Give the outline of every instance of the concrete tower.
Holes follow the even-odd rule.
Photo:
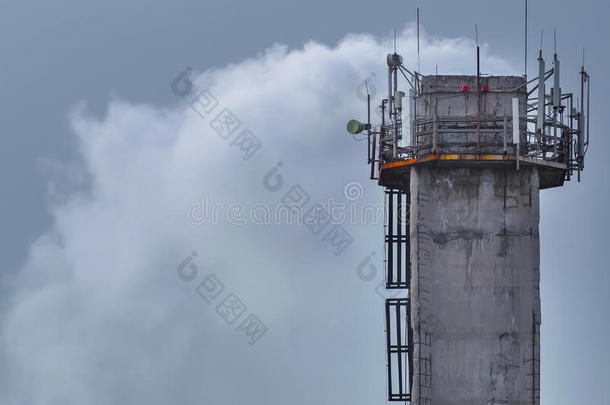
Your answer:
[[[516,76],[422,76],[404,69],[400,55],[392,54],[388,56],[388,97],[381,102],[381,125],[375,127],[355,121],[348,123],[349,133],[368,132],[370,175],[386,188],[387,215],[386,230],[386,286],[391,297],[386,300],[388,399],[421,405],[539,404],[540,390],[539,195],[540,189],[561,186],[575,174],[580,175],[588,142],[584,126],[585,105],[575,109],[571,93],[562,95],[559,86],[559,63],[556,56],[553,70],[546,73],[541,55],[539,80],[528,88],[525,78]],[[398,90],[398,72],[411,76],[412,88],[408,97]],[[555,75],[555,83],[549,96],[545,91],[545,81]],[[583,93],[588,86],[588,75],[582,70]],[[409,109],[408,122],[402,122],[403,106]],[[538,99],[527,98],[538,89]]]

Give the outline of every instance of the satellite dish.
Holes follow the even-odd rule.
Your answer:
[[[351,134],[356,134],[361,132],[365,129],[365,125],[354,119],[351,119],[347,124],[347,131]]]

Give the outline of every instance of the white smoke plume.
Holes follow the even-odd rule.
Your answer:
[[[382,224],[349,217],[320,229],[266,217],[267,207],[273,218],[282,199],[291,198],[305,202],[305,212],[317,201],[332,202],[361,210],[363,205],[380,206],[383,192],[368,177],[365,142],[357,142],[344,131],[349,118],[366,118],[361,85],[367,79],[377,102],[382,97],[385,81],[385,56],[393,47],[391,39],[351,34],[333,47],[310,41],[298,50],[275,44],[257,57],[199,73],[189,71],[168,85],[178,96],[175,104],[162,108],[112,100],[104,117],[93,117],[81,105],[70,116],[91,184],[87,192],[71,195],[50,206],[55,224],[32,244],[25,266],[4,282],[10,294],[3,299],[0,338],[0,402],[8,404],[286,404],[339,403],[368,404],[382,401],[386,394],[382,302],[376,290],[382,279]],[[422,45],[422,72],[457,73],[473,74],[476,65],[472,39],[437,39],[424,34]],[[398,34],[398,49],[410,69],[415,68],[415,33],[411,27]],[[483,48],[482,62],[485,73],[512,73],[512,67]],[[352,242],[346,246],[337,242],[332,232],[345,231]],[[233,119],[226,128],[213,120],[219,115]],[[248,330],[249,322],[259,322],[260,329]]]

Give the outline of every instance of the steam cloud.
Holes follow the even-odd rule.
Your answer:
[[[346,120],[366,117],[361,84],[368,79],[376,102],[384,95],[384,57],[393,46],[390,39],[350,34],[333,48],[311,41],[298,50],[275,44],[255,58],[199,73],[186,72],[171,85],[177,96],[175,104],[161,108],[118,100],[110,102],[105,117],[93,117],[80,105],[70,116],[91,183],[87,192],[70,195],[50,206],[55,224],[32,244],[25,266],[5,281],[11,294],[3,299],[0,338],[0,402],[10,404],[246,404],[374,403],[385,396],[382,301],[376,290],[382,279],[382,226],[377,224],[342,224],[352,242],[340,252],[327,235],[334,223],[317,233],[305,225],[271,223],[266,225],[193,222],[192,215],[203,218],[206,201],[223,206],[221,216],[243,204],[279,205],[290,191],[307,200],[305,211],[317,201],[332,200],[348,204],[382,203],[382,191],[368,179],[365,142],[355,142],[345,131]],[[473,73],[474,49],[470,39],[439,39],[423,35],[422,72],[433,72],[436,63],[440,73]],[[414,68],[415,34],[411,27],[398,35],[398,48],[409,68]],[[266,326],[266,332],[254,342],[239,326],[252,314]],[[483,66],[486,73],[513,71],[506,62],[483,51]],[[246,309],[234,320],[218,305],[232,293]],[[213,120],[224,110],[241,125],[228,135]],[[345,198],[344,189],[355,182],[362,186]]]

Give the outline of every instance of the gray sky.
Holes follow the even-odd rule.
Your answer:
[[[183,229],[185,206],[211,191],[210,200],[241,201],[246,197],[233,187],[212,198],[225,184],[242,184],[253,201],[277,201],[266,189],[248,190],[280,159],[286,174],[319,198],[342,197],[344,184],[355,180],[366,187],[366,201],[379,201],[381,190],[367,182],[361,147],[341,137],[346,116],[358,114],[354,88],[372,72],[382,72],[384,59],[361,55],[367,61],[341,65],[341,57],[358,59],[360,55],[334,48],[347,33],[370,33],[387,40],[395,26],[400,30],[415,19],[415,7],[420,6],[427,38],[473,37],[475,22],[488,53],[520,72],[523,65],[522,5],[486,1],[336,2],[130,2],[20,2],[4,4],[0,18],[3,74],[0,78],[3,140],[0,201],[2,290],[11,301],[3,300],[3,356],[9,359],[1,373],[18,385],[32,376],[37,393],[20,403],[38,403],[36,395],[47,393],[62,403],[79,403],[89,392],[111,390],[109,403],[155,402],[155,398],[140,393],[145,389],[187,402],[239,403],[242,397],[257,403],[282,403],[295,395],[316,391],[314,398],[322,403],[383,401],[384,395],[382,318],[373,282],[364,283],[351,272],[370,251],[381,250],[381,225],[369,225],[352,230],[359,235],[378,233],[379,239],[359,239],[351,252],[337,258],[306,234],[291,227],[205,227],[189,224]],[[592,145],[582,183],[542,192],[540,223],[543,315],[543,404],[609,403],[604,385],[610,377],[610,355],[606,347],[609,275],[602,254],[606,249],[608,180],[601,155],[608,142],[599,129],[604,116],[602,95],[610,91],[603,69],[609,63],[607,7],[597,1],[530,2],[530,73],[543,27],[546,56],[552,53],[552,29],[557,27],[564,89],[577,90],[582,45],[587,45],[587,64],[592,75]],[[259,117],[273,107],[281,121],[298,113],[262,97],[257,108],[247,104],[237,86],[282,95],[281,90],[248,81],[248,77],[264,80],[268,66],[292,67],[283,54],[260,56],[276,42],[298,51],[311,39],[335,49],[330,56],[304,51],[303,61],[325,63],[308,68],[320,86],[316,101],[334,106],[318,125],[333,140],[307,139],[288,127],[285,141],[272,124]],[[264,157],[248,162],[233,159],[226,144],[202,145],[199,158],[191,155],[189,127],[196,127],[185,100],[172,93],[169,83],[188,65],[200,73],[195,88],[217,87],[216,94],[244,123],[275,137],[264,139]],[[201,301],[192,285],[185,287],[172,270],[193,248],[199,252],[199,266],[216,269],[229,289],[234,289],[269,326],[269,335],[250,348],[216,317],[212,306],[194,309]],[[186,128],[176,143],[122,142],[142,125],[160,135],[177,130],[184,120]],[[470,50],[455,45],[464,55],[430,56],[425,64],[439,63],[440,74],[466,68]],[[126,231],[119,238],[107,225],[132,210],[96,209],[100,206],[113,207],[113,194],[148,214],[123,217]],[[178,374],[196,386],[201,376],[210,382],[200,392],[175,381],[164,387],[150,368]],[[241,258],[223,244],[216,255],[204,255],[217,236],[238,239]],[[178,185],[158,179],[160,196],[141,171],[155,162],[150,172],[176,175]],[[31,350],[46,341],[70,341],[54,327],[75,328],[69,337],[88,344],[49,345],[54,350]],[[54,359],[65,358],[68,365],[53,383],[41,383],[50,376]],[[254,375],[241,392],[223,399],[221,388],[234,389],[236,382]],[[170,269],[168,280],[142,274],[153,265]],[[344,168],[332,162],[333,154],[321,148],[345,148]],[[158,344],[171,341],[191,350],[166,350],[157,357]],[[126,357],[134,367],[117,379],[112,375]],[[61,376],[83,375],[80,386],[68,386]],[[46,313],[34,305],[50,298],[40,292],[56,296]],[[166,241],[138,237],[143,231],[167,235]],[[313,161],[326,176],[313,179],[308,171]],[[107,276],[101,264],[129,269]],[[506,66],[484,58],[482,70]],[[106,330],[116,331],[97,340],[88,336]],[[169,150],[182,159],[156,158]],[[134,191],[114,183],[123,176]],[[87,105],[84,113],[72,113],[83,100]],[[285,80],[313,80],[304,73]],[[31,329],[42,316],[49,316],[39,329]],[[116,144],[96,140],[98,136],[118,139]],[[110,295],[87,294],[97,286]],[[108,108],[113,100],[125,100],[125,104]],[[66,280],[82,285],[66,290]],[[285,157],[298,145],[302,153]],[[30,342],[34,330],[46,331]],[[216,178],[198,174],[207,168]],[[253,67],[240,62],[253,57]],[[198,339],[209,341],[209,345],[193,344]],[[412,63],[414,55],[405,53],[405,60]],[[122,115],[138,117],[133,124]],[[254,268],[264,274],[252,279]],[[235,70],[244,76],[233,81]],[[151,319],[137,318],[144,311]],[[89,319],[102,319],[91,327]],[[134,335],[126,332],[134,322]],[[286,356],[273,357],[274,349]]]

